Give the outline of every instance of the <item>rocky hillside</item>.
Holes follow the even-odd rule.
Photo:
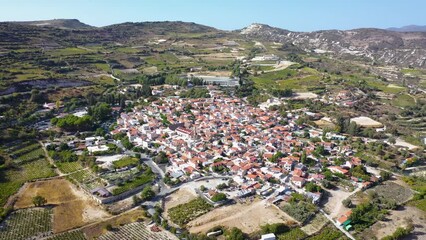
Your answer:
[[[372,62],[376,61],[381,63],[402,66],[406,67],[411,66],[415,67],[426,68],[426,32],[397,32],[378,29],[359,29],[343,31],[337,30],[330,30],[310,32],[293,32],[260,24],[252,24],[239,32],[246,37],[254,38],[283,43],[291,43],[307,52],[330,53],[346,59],[361,58]]]
[[[75,19],[54,19],[52,20],[28,21],[14,22],[12,23],[15,23],[25,25],[35,26],[42,27],[49,27],[65,29],[89,29],[94,28],[94,27],[81,22],[79,20]]]

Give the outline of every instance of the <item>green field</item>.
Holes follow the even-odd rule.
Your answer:
[[[21,150],[18,143],[18,146],[14,146],[10,149],[19,149],[10,153],[12,157],[12,167],[7,168],[2,170],[4,180],[0,182],[0,206],[3,206],[6,202],[8,197],[17,192],[20,187],[26,182],[32,180],[42,178],[51,177],[56,175],[51,166],[45,157],[43,151],[38,143],[34,143],[27,145],[25,145],[29,143],[21,143],[23,147]]]
[[[115,161],[113,162],[113,166],[118,169],[130,166],[137,166],[135,165],[139,164],[139,159],[131,157],[125,157],[117,161]]]
[[[409,95],[405,94],[401,94],[403,95],[399,95],[394,99],[392,101],[392,105],[399,107],[403,107],[412,106],[415,104],[415,99]]]
[[[63,49],[58,49],[47,52],[49,53],[53,56],[63,56],[78,55],[92,53],[84,49],[78,48],[61,48]]]
[[[286,69],[278,71],[261,74],[252,78],[255,83],[259,88],[268,89],[272,88],[287,89],[291,89],[295,90],[306,91],[312,88],[316,88],[322,86],[321,80],[322,78],[318,71],[314,69],[305,67],[301,69],[295,69],[296,65]]]

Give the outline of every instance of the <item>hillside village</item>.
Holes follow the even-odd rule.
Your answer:
[[[100,28],[85,25],[77,29],[41,27],[34,23],[0,23],[0,32],[7,36],[20,32],[22,48],[8,41],[0,43],[0,78],[7,80],[0,89],[0,240],[19,239],[99,239],[274,240],[397,239],[407,235],[420,240],[426,230],[425,150],[426,72],[420,62],[411,65],[406,52],[392,53],[401,50],[396,46],[370,54],[369,50],[340,46],[336,39],[347,38],[348,45],[360,42],[350,34],[361,35],[368,31],[396,38],[424,37],[421,33],[394,33],[378,30],[326,31],[314,36],[255,24],[239,31],[224,31],[192,23],[174,22],[127,23]],[[378,62],[357,58],[365,55],[379,56],[380,51],[390,55]],[[375,42],[381,36],[372,35],[365,40]],[[386,62],[395,59],[401,62],[389,67]],[[50,24],[63,24],[68,20],[56,20]],[[417,51],[410,59],[423,58]],[[76,20],[68,23],[72,26],[82,24]],[[316,43],[327,42],[322,50]],[[413,42],[411,48],[423,42]]]

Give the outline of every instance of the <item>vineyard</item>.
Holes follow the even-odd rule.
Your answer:
[[[37,142],[14,142],[4,151],[8,153],[12,160],[12,166],[3,170],[3,181],[0,182],[0,206],[3,206],[6,202],[8,197],[15,193],[25,182],[41,178],[45,178],[55,176],[55,173],[47,160],[41,147]]]
[[[135,239],[142,239],[159,240],[174,239],[178,239],[164,231],[160,232],[153,232],[147,228],[145,224],[141,222],[134,222],[136,223],[131,223],[118,228],[103,235],[99,237],[99,240],[112,240]]]
[[[78,182],[81,183],[95,179],[96,177],[90,170],[86,169],[79,171],[73,173],[68,176],[69,177]]]
[[[49,236],[52,232],[52,210],[43,208],[31,208],[33,209],[18,210],[11,213],[0,225],[0,240],[13,240],[26,239],[30,237],[35,237],[37,238]]]
[[[57,162],[56,165],[62,173],[66,173],[65,174],[74,172],[82,169],[83,168],[79,162]]]
[[[181,225],[181,226],[202,215],[206,213],[211,209],[214,207],[201,198],[197,198],[187,203],[181,204],[175,207],[171,208],[168,212],[168,214],[171,220],[175,223]]]
[[[74,230],[76,231],[71,231],[59,234],[46,239],[47,240],[85,240],[86,238],[83,232],[79,230]]]

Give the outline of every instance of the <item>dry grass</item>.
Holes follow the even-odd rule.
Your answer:
[[[47,204],[54,205],[53,212],[53,229],[54,233],[58,233],[88,224],[105,218],[110,216],[83,192],[64,179],[54,179],[54,180],[35,182],[27,184],[21,192],[15,205],[15,208],[27,208],[33,206],[32,200],[34,196],[39,195],[45,197],[47,201]]]
[[[202,232],[205,233],[213,227],[221,225],[229,228],[234,227],[240,228],[244,232],[249,234],[259,230],[261,225],[269,223],[274,223],[283,222],[289,225],[293,225],[296,221],[285,213],[273,205],[265,205],[266,201],[264,200],[256,200],[252,203],[246,204],[236,204],[217,208],[188,223],[189,232],[198,233]]]

